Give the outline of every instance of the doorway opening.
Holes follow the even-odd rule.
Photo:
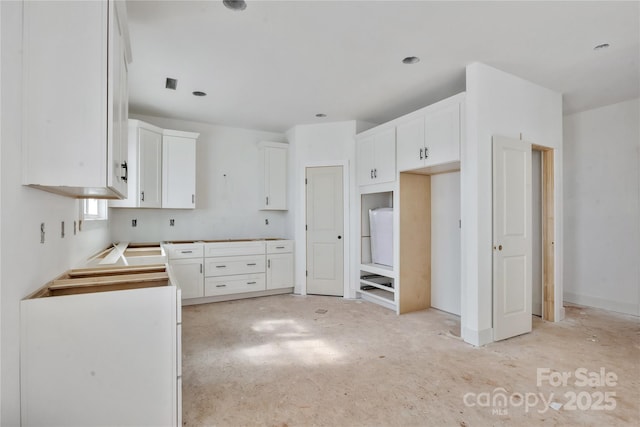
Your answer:
[[[534,180],[533,184],[534,192],[534,212],[533,221],[538,216],[539,221],[537,231],[535,223],[533,228],[534,246],[533,270],[534,278],[532,303],[536,304],[535,300],[539,299],[540,307],[538,311],[543,320],[555,322],[555,240],[554,199],[555,195],[554,188],[554,150],[545,146],[532,145],[532,157]],[[539,187],[537,197],[535,193],[536,181]],[[539,201],[536,207],[536,197]]]

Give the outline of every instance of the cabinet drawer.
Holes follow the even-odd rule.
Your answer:
[[[271,254],[276,253],[289,253],[293,251],[293,240],[283,240],[281,241],[270,241],[266,242],[267,249],[267,253]]]
[[[245,274],[265,273],[265,255],[250,255],[249,256],[223,257],[205,258],[205,277],[212,277]]]
[[[205,296],[213,296],[240,293],[246,292],[263,291],[266,289],[264,274],[255,274],[251,275],[247,275],[224,277],[213,277],[205,279]]]
[[[248,255],[260,255],[265,254],[265,242],[261,241],[245,241],[241,242],[225,242],[205,243],[205,256],[208,257],[231,256]]]
[[[174,259],[197,258],[202,258],[204,254],[203,243],[196,244],[168,244],[164,246],[167,254],[170,260]]]

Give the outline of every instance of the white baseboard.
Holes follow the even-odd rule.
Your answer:
[[[616,301],[595,297],[589,296],[568,292],[564,292],[563,296],[563,300],[567,302],[579,305],[603,309],[620,313],[633,315],[636,316],[640,316],[640,304],[637,302],[624,302]]]

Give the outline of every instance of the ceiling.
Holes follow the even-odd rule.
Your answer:
[[[317,123],[355,119],[373,123],[382,123],[464,90],[466,64],[481,62],[563,93],[565,115],[640,96],[640,2],[563,2],[289,1],[249,1],[243,12],[226,9],[221,0],[193,1],[127,1],[133,60],[130,66],[130,106],[131,112],[246,128],[282,132],[298,124]],[[177,90],[164,89],[167,76],[178,80]],[[401,63],[406,56],[418,56],[422,60],[413,66]],[[191,95],[195,90],[207,92],[206,98]],[[608,49],[594,50],[594,45],[609,43]],[[318,113],[327,114],[325,118],[314,117]]]

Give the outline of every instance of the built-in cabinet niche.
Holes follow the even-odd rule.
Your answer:
[[[356,138],[357,144],[367,141],[375,141],[376,135],[394,129],[397,152],[397,172],[393,181],[379,185],[364,179],[366,170],[358,170],[360,188],[360,249],[359,282],[357,296],[394,310],[399,314],[434,307],[460,315],[460,147],[464,132],[465,93],[462,93],[364,132]],[[371,263],[371,237],[369,229],[369,210],[377,207],[393,207],[393,267]],[[365,152],[365,146],[359,146],[357,152]],[[358,159],[359,167],[369,164]]]
[[[123,200],[110,201],[110,207],[119,208],[163,208],[194,209],[196,202],[196,143],[199,133],[162,129],[145,122],[131,119],[129,123],[129,137],[128,156],[130,160],[128,187],[129,197]]]

